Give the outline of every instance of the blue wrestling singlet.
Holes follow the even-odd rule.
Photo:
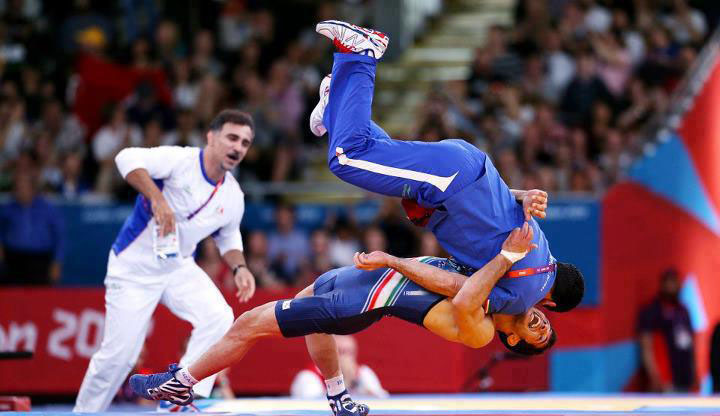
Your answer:
[[[517,202],[487,155],[472,144],[460,139],[449,139],[436,142],[407,141],[393,139],[371,120],[371,107],[375,80],[376,60],[372,57],[353,54],[335,54],[329,100],[322,120],[329,134],[328,164],[331,171],[341,179],[369,191],[415,201],[424,208],[433,209],[426,226],[436,237],[441,246],[462,264],[472,269],[480,269],[500,252],[503,242],[514,228],[523,226],[524,218],[522,206]],[[545,296],[554,285],[555,271],[518,278],[501,278],[489,296],[491,312],[510,314],[523,313]],[[550,252],[548,241],[536,221],[531,218],[530,223],[534,233],[533,241],[538,247],[512,266],[512,270],[544,267],[555,262]]]
[[[352,266],[329,270],[315,280],[314,287],[314,296],[278,301],[275,307],[275,313],[280,330],[285,337],[303,336],[314,333],[349,334],[361,331],[386,316],[392,316],[421,326],[426,315],[431,308],[447,297],[428,291],[405,277],[393,269],[385,268],[369,271],[360,270]],[[449,271],[458,272],[446,258],[422,257],[418,260]]]

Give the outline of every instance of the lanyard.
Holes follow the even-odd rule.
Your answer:
[[[540,267],[512,270],[503,275],[502,278],[515,278],[555,271],[557,267],[556,262],[548,265]],[[468,276],[472,275],[477,270],[459,263],[456,259],[451,257],[448,261],[459,273]]]
[[[212,199],[219,189],[219,188],[224,182],[224,177],[219,181],[218,181],[208,199],[200,206],[194,211],[188,215],[187,220],[190,220],[200,212]]]
[[[506,273],[502,278],[515,278],[527,276],[549,272],[555,271],[556,267],[555,263],[540,267],[512,270]]]

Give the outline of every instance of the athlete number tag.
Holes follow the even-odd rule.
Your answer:
[[[152,223],[153,245],[153,250],[157,259],[165,259],[177,257],[180,251],[178,227],[176,223],[174,231],[163,236],[161,236],[161,230],[153,219]]]

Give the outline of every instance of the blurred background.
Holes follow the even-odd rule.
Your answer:
[[[388,32],[393,42],[378,69],[373,118],[394,137],[430,141],[460,137],[489,153],[510,188],[547,190],[551,195],[547,219],[541,222],[557,258],[577,264],[585,272],[587,291],[581,307],[568,314],[548,314],[558,333],[558,344],[546,355],[525,360],[504,353],[499,342],[479,351],[444,342],[407,323],[389,319],[354,337],[354,358],[373,369],[385,393],[484,391],[711,392],[720,362],[718,251],[720,247],[720,128],[713,111],[720,97],[720,75],[717,63],[719,2],[695,0],[346,0],[342,1],[166,0],[2,0],[0,10],[0,352],[35,351],[33,360],[0,361],[0,394],[22,393],[40,400],[71,400],[78,389],[90,356],[100,345],[103,323],[103,281],[109,247],[131,208],[135,193],[120,177],[112,158],[126,146],[204,146],[207,123],[223,108],[237,108],[253,114],[257,133],[248,155],[234,173],[247,197],[242,230],[249,265],[260,288],[250,304],[239,305],[233,295],[233,279],[210,238],[198,247],[197,260],[226,295],[237,314],[253,306],[293,294],[330,268],[351,264],[354,251],[385,250],[398,256],[445,255],[431,234],[409,223],[397,200],[379,198],[337,180],[326,167],[326,138],[315,138],[308,129],[308,116],[317,102],[319,82],[332,66],[332,45],[313,31],[317,21],[336,18]],[[295,376],[310,366],[303,340],[265,340],[225,377],[231,395],[288,395]],[[156,372],[180,356],[190,327],[160,307],[138,368]]]

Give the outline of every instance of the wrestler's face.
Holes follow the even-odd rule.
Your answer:
[[[552,328],[548,319],[539,309],[532,307],[524,314],[517,317],[515,328],[515,333],[519,338],[536,347],[541,348],[546,345],[552,333]],[[514,344],[511,339],[516,337],[509,337],[508,340],[513,346]]]
[[[253,137],[253,132],[250,126],[230,123],[225,123],[219,131],[208,131],[208,143],[215,159],[220,162],[222,168],[227,171],[231,170],[236,167],[245,156],[252,143]]]

